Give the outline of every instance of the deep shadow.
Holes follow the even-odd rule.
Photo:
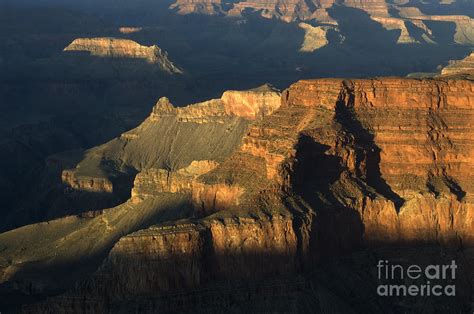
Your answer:
[[[94,274],[102,263],[118,240],[123,236],[149,227],[163,222],[179,220],[191,216],[192,205],[184,198],[177,196],[176,201],[172,200],[164,205],[162,204],[153,209],[154,213],[148,219],[143,220],[131,229],[116,232],[107,238],[108,240],[104,246],[99,250],[88,252],[86,250],[84,255],[75,257],[65,261],[61,260],[55,260],[52,262],[37,262],[25,263],[20,271],[16,272],[11,279],[0,285],[0,310],[9,313],[17,313],[22,306],[39,302],[51,297],[64,293],[69,290],[74,289],[75,285],[86,282],[84,279]],[[94,239],[93,237],[103,236],[90,234],[87,241],[100,241],[100,239]],[[89,216],[82,218],[85,223],[94,218]],[[101,218],[102,213],[98,213],[96,220]]]
[[[420,9],[421,12],[428,15],[464,15],[474,17],[474,2],[467,0],[458,0],[448,5],[440,3],[442,1],[433,0],[429,1],[417,0],[412,0],[404,6],[414,6]]]
[[[432,174],[434,173],[429,173],[428,179],[426,183],[426,186],[430,192],[434,194],[437,199],[442,194],[446,195],[453,194],[459,202],[462,202],[467,193],[462,188],[458,183],[456,179],[450,176],[444,171],[443,172],[442,176],[436,176]]]
[[[84,217],[95,217],[100,215],[104,209],[112,208],[124,203],[130,199],[136,171],[132,171],[129,173],[120,173],[112,178],[110,180],[113,186],[113,192],[95,192],[91,191],[74,189],[58,180],[55,186],[47,194],[36,201],[40,210],[36,210],[36,216],[32,215],[29,223],[35,223],[43,221],[48,221],[66,216],[77,215]]]
[[[445,175],[444,179],[446,184],[448,187],[451,193],[455,195],[458,201],[461,202],[466,195],[466,193],[462,188],[456,181],[456,180],[449,176]]]
[[[442,45],[449,45],[455,43],[454,38],[456,31],[456,24],[453,22],[430,21],[429,21],[424,21],[428,28],[432,30],[433,37],[436,42]]]
[[[339,21],[339,27],[342,33],[345,37],[345,43],[357,49],[369,49],[381,53],[397,48],[397,41],[400,34],[399,30],[388,31],[380,24],[370,18],[369,14],[359,9],[352,8],[341,6],[334,6],[327,10],[331,17],[332,17]],[[370,34],[370,40],[368,40],[368,34]]]
[[[311,137],[303,134],[299,139],[297,146],[296,161],[291,178],[291,185],[296,194],[315,211],[316,217],[313,221],[310,247],[320,250],[321,256],[336,255],[361,246],[364,229],[360,216],[355,210],[346,206],[335,197],[332,186],[347,170],[343,165],[340,157],[326,154],[329,146],[318,143]]]
[[[108,114],[94,113],[83,113],[79,117],[74,114],[58,115],[37,123],[31,123],[12,128],[10,132],[3,136],[1,145],[2,151],[0,170],[0,186],[5,187],[0,190],[0,195],[4,201],[2,206],[0,230],[5,231],[23,225],[45,220],[49,217],[57,217],[105,207],[98,204],[113,205],[126,197],[126,193],[123,191],[111,198],[106,195],[79,193],[80,198],[84,199],[83,206],[72,205],[72,208],[82,208],[82,210],[71,210],[71,203],[67,201],[72,196],[61,183],[61,170],[73,168],[83,157],[83,149],[95,146],[109,140],[134,125],[112,112]],[[49,216],[51,208],[55,206],[52,202],[60,197],[64,202],[65,208],[57,208],[56,214]],[[68,153],[57,154],[64,151]]]
[[[230,311],[240,313],[266,313],[270,311],[292,313],[405,313],[411,308],[415,313],[419,308],[449,312],[464,313],[470,306],[472,287],[465,276],[457,276],[454,282],[459,290],[455,297],[428,298],[424,297],[381,297],[377,295],[377,286],[381,284],[405,284],[398,279],[388,280],[377,278],[377,260],[385,260],[407,267],[411,265],[446,265],[456,258],[459,272],[467,274],[473,269],[462,253],[426,245],[415,247],[394,247],[390,249],[360,250],[343,257],[331,258],[316,264],[310,269],[303,271],[294,268],[293,257],[283,253],[255,250],[232,254],[212,252],[212,264],[202,254],[207,251],[175,252],[161,258],[155,254],[116,254],[113,259],[107,260],[98,271],[64,294],[50,298],[44,303],[26,305],[25,309],[31,312],[46,311],[50,308],[75,306],[97,312],[220,313]],[[406,280],[411,284],[423,284],[423,280]]]
[[[354,138],[354,143],[356,146],[357,159],[358,163],[365,161],[365,173],[357,173],[365,178],[367,183],[377,191],[380,194],[394,203],[397,211],[399,211],[405,200],[393,191],[383,178],[380,169],[380,154],[381,150],[375,143],[375,135],[362,125],[353,109],[354,103],[354,96],[353,92],[349,90],[349,98],[347,104],[342,99],[337,102],[336,107],[336,119]]]
[[[426,40],[423,38],[424,32],[424,31],[416,26],[411,22],[408,21],[404,23],[407,29],[410,34],[410,36],[420,43],[423,44],[424,44]]]

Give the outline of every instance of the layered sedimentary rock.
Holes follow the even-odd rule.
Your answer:
[[[250,195],[258,191],[273,190],[272,184],[276,184],[284,191],[297,190],[306,202],[314,206],[350,208],[356,211],[364,228],[363,239],[368,242],[415,242],[444,243],[453,242],[472,243],[473,189],[472,181],[473,165],[473,148],[470,138],[472,131],[473,85],[471,81],[442,81],[385,79],[352,81],[330,80],[303,81],[290,87],[282,96],[283,105],[271,115],[253,124],[243,140],[240,149],[208,174],[203,176],[201,181],[214,184],[229,182],[246,189],[242,198],[256,202]],[[320,196],[305,196],[311,186]],[[249,181],[249,174],[253,172],[253,180]]]
[[[358,238],[367,243],[400,243],[411,242],[472,244],[472,218],[473,214],[472,193],[472,146],[470,142],[473,99],[471,81],[442,81],[385,79],[352,81],[330,80],[304,81],[294,85],[283,94],[284,103],[276,112],[251,126],[238,151],[200,180],[218,184],[231,177],[233,184],[244,187],[243,199],[255,204],[263,197],[272,199],[275,183],[282,191],[296,191],[304,201],[316,210],[320,207],[328,209],[322,211],[319,220],[329,219],[331,224],[341,223],[339,232],[344,235],[345,223],[354,224],[352,232],[336,241],[343,242]],[[344,223],[334,221],[330,208],[338,208]],[[260,190],[257,200],[250,196]],[[246,173],[254,173],[251,182]]]
[[[304,26],[306,32],[310,37],[318,38],[316,48],[305,48],[301,51],[313,51],[324,45],[326,28],[329,25],[337,26],[339,22],[352,23],[345,20],[351,17],[344,14],[352,14],[356,17],[374,21],[381,25],[388,31],[395,31],[399,32],[397,44],[430,44],[447,40],[446,36],[450,36],[451,25],[455,24],[455,32],[450,40],[456,43],[464,45],[470,45],[474,44],[473,19],[468,15],[435,15],[425,14],[420,11],[419,3],[404,1],[370,0],[346,0],[342,1],[328,0],[320,1],[316,0],[310,1],[293,0],[289,1],[276,0],[270,1],[198,1],[183,1],[179,0],[170,6],[180,14],[186,14],[195,13],[211,15],[222,15],[234,17],[245,17],[246,13],[253,12],[269,19],[278,19],[286,22],[305,21],[312,24],[314,29]],[[439,31],[442,27],[443,31],[434,36],[433,30]],[[442,25],[440,29],[433,23]],[[424,5],[432,5],[437,8],[435,3],[428,4]],[[447,3],[443,5],[448,7],[452,4]],[[348,9],[353,11],[344,13]]]
[[[111,181],[106,178],[102,178],[88,177],[75,178],[73,170],[63,170],[61,178],[62,182],[74,189],[79,190],[94,192],[98,192],[113,193],[113,185]]]
[[[105,58],[125,58],[143,60],[148,63],[159,66],[162,70],[171,74],[179,74],[183,72],[173,64],[168,58],[168,54],[159,47],[155,45],[149,47],[147,46],[143,46],[131,40],[114,38],[77,38],[63,50],[69,52],[86,52],[93,56]],[[126,32],[135,31],[134,29],[126,28],[120,30]]]
[[[379,16],[389,16],[388,9],[388,1],[384,0],[344,0],[344,2],[343,2],[345,6],[354,8],[362,10],[370,14],[370,15]]]
[[[285,300],[308,300],[307,279],[325,270],[317,269],[321,263],[362,248],[382,247],[390,252],[391,246],[420,247],[426,245],[431,250],[455,250],[468,257],[474,245],[474,162],[473,158],[474,82],[467,80],[426,80],[381,78],[362,80],[325,79],[300,81],[283,92],[278,106],[274,98],[279,92],[264,90],[271,95],[263,101],[256,91],[230,93],[219,99],[183,108],[175,108],[164,98],[157,103],[152,114],[143,125],[118,139],[121,149],[112,142],[91,151],[89,160],[118,160],[140,171],[135,178],[131,201],[115,209],[110,209],[87,222],[96,228],[104,225],[109,241],[117,240],[117,234],[130,232],[132,227],[127,220],[144,222],[142,216],[135,216],[135,208],[149,217],[157,213],[152,208],[167,199],[167,207],[153,226],[122,237],[96,272],[65,294],[25,308],[27,312],[47,312],[62,308],[75,313],[86,306],[91,312],[142,310],[172,312],[192,309],[231,308],[233,300],[241,300],[247,310],[268,304],[258,295]],[[151,143],[141,146],[140,155],[127,146],[142,138],[157,138],[151,126],[163,125],[162,135],[168,130],[178,139],[186,128],[203,127],[214,122],[219,129],[228,130],[235,119],[246,120],[245,129],[221,140],[234,141],[233,147],[214,158],[207,158],[192,146],[176,155],[155,151]],[[344,305],[342,312],[388,311],[397,303],[345,304],[320,294],[309,297],[322,308],[321,304]],[[19,232],[14,230],[7,236],[0,236],[0,244],[6,245],[9,260],[31,260],[6,241]],[[459,297],[460,310],[471,301],[473,277],[460,284],[467,293]],[[23,266],[4,260],[3,279],[8,280]],[[69,232],[74,242],[81,238],[84,228],[73,227],[62,229],[67,237]],[[369,299],[376,292],[365,286],[359,292]],[[468,273],[474,266],[464,256],[460,261]],[[170,196],[183,201],[179,206],[170,207]],[[168,156],[161,162],[146,160],[150,156]],[[24,243],[34,244],[35,240],[21,232]],[[359,264],[373,263],[370,257],[359,257]],[[354,266],[343,266],[340,271],[361,270]],[[304,291],[304,297],[294,295],[295,291]],[[213,143],[213,151],[218,152],[219,143]],[[276,283],[270,287],[263,284],[271,280]],[[287,285],[287,292],[282,294],[280,287]],[[176,130],[175,123],[181,123],[183,128]],[[61,247],[73,243],[66,240]],[[41,252],[44,260],[49,253]],[[299,277],[305,278],[301,287]]]
[[[211,170],[236,148],[250,121],[268,116],[281,105],[280,92],[268,85],[254,89],[245,91],[225,91],[221,98],[179,108],[174,107],[167,98],[160,98],[148,119],[137,128],[121,135],[121,137],[87,152],[84,159],[73,169],[63,170],[62,182],[75,190],[102,193],[117,193],[127,180],[134,185],[131,194],[133,201],[138,202],[144,198],[160,192],[181,193],[192,195],[194,210],[201,214],[205,213],[209,214],[220,209],[238,206],[242,188],[230,186],[226,183],[208,184],[194,180],[200,175]],[[132,177],[137,173],[136,179]]]
[[[323,156],[314,158],[328,158],[327,162],[334,163],[331,172],[321,179],[333,176],[334,182],[325,182],[335,187],[332,192],[340,205],[354,208],[359,212],[365,231],[364,238],[368,241],[414,241],[441,242],[461,240],[465,243],[472,243],[473,188],[471,182],[473,148],[470,139],[473,102],[471,81],[426,81],[385,79],[361,81],[306,81],[293,85],[286,93],[288,107],[297,109],[306,108],[306,112],[313,110],[313,119],[303,115],[299,124],[305,129],[303,146],[313,145],[316,150],[320,149]],[[332,130],[319,123],[315,124],[317,115],[324,116],[322,109],[332,111],[327,122],[333,125]],[[277,149],[285,151],[293,147],[286,144]],[[300,163],[308,157],[298,159],[298,154],[305,151],[293,152]],[[359,186],[361,177],[367,186]],[[362,196],[371,190],[372,197]],[[294,175],[298,175],[299,169],[298,163]],[[334,169],[339,162],[340,170]],[[322,175],[315,172],[318,178]],[[424,223],[417,222],[420,218]]]
[[[472,45],[474,42],[474,19],[468,16],[460,15],[427,15],[422,13],[418,8],[414,7],[398,7],[400,17],[407,19],[411,21],[420,21],[427,22],[431,21],[453,23],[456,25],[454,37],[453,40],[459,44]]]
[[[221,100],[227,114],[238,116],[253,120],[267,116],[272,114],[275,110],[279,108],[281,104],[280,95],[279,91],[268,85],[263,85],[263,86],[247,91],[227,91],[223,93]]]
[[[192,190],[192,184],[194,179],[200,175],[208,172],[217,167],[218,163],[214,161],[203,160],[201,161],[193,161],[188,167],[173,171],[162,169],[148,169],[139,173],[135,179],[134,186],[132,190],[132,198],[145,197],[148,195],[152,196],[156,193],[162,192],[179,193],[190,193]]]
[[[297,240],[293,230],[291,220],[284,217],[275,217],[258,220],[250,218],[216,220],[210,219],[198,224],[188,224],[154,227],[135,233],[123,238],[117,243],[98,273],[99,278],[110,282],[108,293],[110,297],[120,300],[128,294],[137,292],[145,294],[160,292],[170,292],[186,288],[195,288],[211,280],[253,279],[257,276],[262,278],[286,272],[290,273],[295,270],[293,261],[289,260],[276,263],[266,262],[258,258],[252,259],[252,255],[278,255],[290,257],[296,253]],[[129,277],[122,276],[118,273],[110,273],[117,271],[119,267],[130,267],[135,268],[135,272],[127,272]],[[122,264],[126,258],[136,266]],[[112,290],[126,286],[128,291]],[[147,277],[146,273],[162,277],[161,278]],[[142,257],[136,259],[136,254]],[[211,270],[209,263],[213,265]],[[179,269],[179,273],[174,270]]]
[[[153,108],[151,114],[140,126],[101,146],[90,150],[85,154],[85,158],[73,169],[69,169],[63,173],[63,182],[79,189],[99,186],[101,182],[111,182],[113,178],[135,173],[149,169],[165,169],[169,171],[175,171],[181,169],[177,174],[197,171],[186,167],[197,167],[206,161],[210,164],[224,160],[239,144],[249,122],[269,115],[281,105],[280,92],[268,85],[245,91],[225,91],[221,98],[190,105],[182,108],[174,107],[166,97],[161,98]]]
[[[207,184],[196,180],[199,176],[208,172],[217,167],[218,163],[206,160],[204,161],[193,161],[188,167],[173,171],[161,169],[148,169],[141,172],[136,176],[131,194],[133,203],[140,203],[148,197],[152,197],[157,193],[176,193],[188,195],[192,200],[191,204],[196,215],[207,215],[219,211],[237,207],[240,203],[240,198],[243,194],[244,188],[226,183],[220,184]]]
[[[442,69],[441,74],[442,75],[457,75],[461,74],[474,75],[474,53],[471,53],[470,55],[465,58],[461,60],[458,60],[450,61],[449,65],[448,65]]]

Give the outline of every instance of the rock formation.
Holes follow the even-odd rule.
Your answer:
[[[390,17],[381,17],[375,16],[371,18],[377,22],[381,24],[385,29],[390,30],[400,30],[400,35],[397,40],[398,45],[399,44],[420,43],[416,39],[411,36],[406,24],[411,22],[401,19]],[[425,41],[430,42],[429,37],[426,37]]]
[[[305,1],[297,0],[283,1],[276,0],[272,1],[246,1],[236,2],[228,12],[229,16],[240,16],[247,10],[252,10],[257,12],[261,12],[261,15],[266,18],[278,18],[284,21],[288,22],[300,19],[306,19],[311,12],[310,6]]]
[[[194,161],[207,160],[222,161],[235,149],[247,127],[249,121],[269,115],[279,107],[281,102],[279,92],[267,84],[258,88],[246,91],[225,91],[221,98],[187,106],[182,108],[174,107],[166,97],[161,98],[154,107],[150,116],[140,126],[101,146],[90,150],[85,154],[85,158],[73,169],[67,169],[63,171],[63,182],[73,188],[98,192],[111,192],[113,188],[113,181],[118,177],[131,176],[140,171],[152,168],[175,171],[191,165]]]
[[[388,1],[384,0],[344,0],[343,2],[345,6],[354,8],[362,10],[366,12],[372,16],[377,16],[381,17],[385,16],[389,16],[388,10],[389,6]]]
[[[69,170],[63,170],[61,178],[62,182],[66,184],[72,188],[76,190],[111,193],[113,192],[113,187],[112,183],[108,180],[104,178],[87,177],[83,177],[79,180],[74,176],[74,172]]]
[[[447,76],[458,75],[468,75],[473,76],[474,74],[474,53],[471,53],[470,55],[465,58],[461,60],[458,60],[450,61],[448,65],[441,70],[441,75]]]
[[[304,145],[320,145],[325,154],[339,156],[342,166],[339,181],[334,182],[334,198],[345,207],[357,207],[365,230],[364,239],[369,242],[388,241],[411,241],[443,243],[458,241],[472,244],[472,189],[469,176],[463,172],[471,167],[472,146],[467,145],[471,120],[473,99],[471,93],[473,86],[472,81],[427,81],[384,79],[385,80],[335,82],[331,81],[306,81],[293,85],[286,94],[288,104],[310,108],[317,106],[326,108],[334,112],[333,120],[337,131],[330,136],[325,125],[305,131]],[[368,188],[376,194],[359,205],[346,195],[367,194],[363,190]],[[367,186],[357,193],[359,183],[352,181],[354,177],[363,177]],[[435,214],[436,221],[426,218]],[[328,135],[335,142],[327,142]],[[339,83],[341,88],[331,89]],[[396,120],[387,118],[395,116],[400,118]],[[333,104],[327,108],[326,103]]]
[[[327,36],[328,31],[331,30],[337,31],[337,28],[330,26],[319,26],[315,27],[305,23],[300,23],[299,26],[301,28],[305,31],[304,41],[300,49],[301,52],[312,52],[325,46],[329,43]]]
[[[458,15],[427,15],[422,13],[418,8],[414,7],[408,7],[404,6],[399,8],[399,16],[407,20],[417,22],[421,22],[425,23],[431,21],[454,23],[456,27],[454,36],[453,41],[460,44],[472,45],[474,41],[474,20],[468,16]],[[427,36],[426,32],[424,35]]]
[[[131,40],[126,39],[108,38],[77,38],[63,50],[69,52],[87,52],[92,56],[104,58],[124,58],[142,60],[150,64],[156,65],[164,71],[171,74],[180,74],[183,72],[175,66],[168,58],[168,54],[159,47],[155,45],[149,47],[141,45]],[[126,28],[128,29],[121,29],[121,31],[129,32],[132,29]]]
[[[221,100],[227,114],[233,115],[252,120],[270,115],[280,107],[281,103],[279,91],[267,84],[260,87],[247,91],[227,91],[223,93]]]
[[[149,118],[137,128],[108,143],[90,150],[74,170],[63,175],[74,188],[90,187],[78,182],[90,172],[102,172],[108,176],[136,173],[130,200],[114,208],[109,208],[93,217],[68,217],[45,224],[28,226],[0,235],[2,281],[25,287],[31,281],[38,287],[38,280],[26,274],[47,265],[52,268],[63,261],[96,257],[102,266],[67,293],[23,308],[24,312],[39,313],[65,309],[69,312],[131,311],[138,309],[144,312],[208,311],[213,308],[246,310],[275,309],[265,300],[278,299],[290,307],[289,312],[303,311],[304,302],[316,302],[318,309],[341,307],[340,312],[397,312],[404,305],[396,300],[379,303],[369,283],[374,282],[361,265],[370,264],[374,258],[358,252],[368,247],[377,254],[394,254],[390,247],[397,246],[397,250],[426,249],[426,258],[442,250],[461,251],[459,259],[466,274],[471,274],[474,267],[470,261],[474,244],[474,165],[473,154],[474,82],[469,80],[380,78],[362,80],[324,79],[299,81],[281,93],[267,86],[255,90],[225,92],[221,98],[177,109],[165,98],[160,99]],[[352,277],[324,280],[325,268],[342,254],[354,254],[355,264],[342,266],[337,271],[360,273],[361,283]],[[428,308],[466,310],[472,300],[473,277],[466,276],[458,283],[465,293],[440,307],[429,302]],[[339,299],[335,281],[356,294],[346,302]],[[83,269],[76,269],[76,279]],[[361,304],[360,298],[372,301]]]
[[[433,30],[427,24],[433,21],[442,23],[444,28],[448,31],[452,22],[456,28],[452,41],[464,45],[474,45],[474,20],[468,15],[431,15],[422,13],[416,1],[360,0],[349,0],[337,1],[333,0],[309,1],[294,0],[290,1],[279,0],[269,1],[206,1],[184,1],[178,0],[170,6],[180,14],[187,14],[194,13],[210,15],[224,15],[234,17],[241,17],[248,11],[253,11],[268,19],[276,18],[286,22],[303,21],[320,24],[312,29],[307,26],[303,26],[307,33],[311,31],[311,37],[316,38],[319,43],[316,47],[323,46],[326,28],[320,26],[335,25],[339,22],[332,11],[347,8],[353,9],[355,14],[367,14],[370,19],[380,24],[388,31],[399,31],[398,44],[433,43],[446,39],[434,37]],[[301,51],[313,51],[317,48],[305,48]],[[443,6],[449,6],[454,3],[444,3]]]

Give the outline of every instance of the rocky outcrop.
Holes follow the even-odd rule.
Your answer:
[[[207,160],[214,161],[221,161],[235,149],[247,127],[249,121],[236,116],[227,115],[220,101],[211,101],[182,108],[174,108],[166,98],[162,98],[153,109],[151,115],[138,127],[123,134],[110,142],[86,152],[84,159],[77,164],[75,169],[71,170],[76,180],[87,180],[91,173],[106,179],[125,176],[133,177],[136,173],[151,169],[163,169],[169,171],[175,171],[190,166],[193,161]]]
[[[101,146],[89,150],[75,168],[65,171],[63,175],[63,182],[76,189],[87,190],[100,189],[101,182],[108,182],[108,188],[102,190],[108,191],[113,189],[113,178],[120,177],[130,177],[139,172],[151,169],[158,176],[168,176],[166,171],[174,173],[175,178],[194,177],[188,173],[197,170],[193,168],[203,164],[194,164],[205,160],[210,164],[223,160],[235,150],[246,130],[250,121],[263,118],[278,109],[281,103],[280,92],[269,85],[265,85],[255,89],[244,91],[225,91],[221,98],[207,101],[179,108],[173,106],[166,97],[161,98],[153,108],[151,114],[140,126]],[[139,178],[147,175],[143,173]]]
[[[74,190],[111,193],[126,179],[135,186],[131,191],[132,199],[137,202],[156,193],[191,193],[197,211],[209,213],[239,204],[238,199],[242,193],[243,187],[233,187],[226,184],[211,184],[194,182],[197,177],[211,170],[235,150],[248,126],[249,121],[262,119],[278,109],[281,103],[280,92],[269,85],[265,85],[255,89],[244,91],[225,91],[221,98],[179,108],[173,106],[167,97],[161,98],[153,108],[149,117],[142,125],[99,147],[89,150],[75,168],[63,171],[63,182]]]
[[[216,201],[215,187],[220,187],[225,199],[233,201],[234,206],[253,208],[260,202],[251,196],[265,190],[274,191],[274,183],[283,191],[299,194],[312,208],[339,208],[351,217],[355,232],[345,239],[358,237],[366,243],[409,243],[413,242],[469,245],[472,241],[473,189],[468,169],[472,167],[472,147],[470,143],[473,101],[471,81],[455,81],[384,79],[380,80],[326,80],[302,81],[289,88],[282,96],[283,105],[272,114],[253,124],[243,139],[239,150],[210,172],[195,179],[209,186],[209,200]],[[239,197],[225,189],[244,187]],[[219,211],[234,207],[221,205]]]
[[[86,52],[93,56],[104,58],[124,58],[142,60],[152,65],[156,65],[162,70],[171,74],[180,74],[183,72],[173,64],[168,58],[168,54],[159,47],[155,45],[149,47],[141,45],[129,39],[107,38],[77,38],[63,50],[66,52]],[[121,29],[121,31],[130,31],[130,29]]]
[[[67,185],[73,189],[91,192],[104,193],[113,193],[113,187],[112,182],[106,178],[101,178],[89,177],[83,176],[79,178],[76,178],[73,170],[63,170],[61,178],[62,182]]]
[[[312,52],[325,46],[329,43],[327,38],[327,34],[328,30],[338,30],[333,27],[328,26],[324,27],[322,26],[314,27],[308,24],[304,23],[300,23],[299,26],[301,28],[305,31],[304,41],[300,49],[301,52]]]
[[[205,161],[194,161],[187,167],[174,172],[163,169],[148,169],[141,172],[137,175],[134,182],[134,186],[132,190],[132,200],[143,199],[148,196],[152,196],[157,193],[165,192],[172,193],[191,193],[193,189],[193,182],[195,178],[214,169],[219,164],[214,161],[203,160]]]
[[[474,53],[471,53],[470,55],[465,58],[461,60],[450,61],[449,65],[448,65],[441,70],[441,75],[451,76],[454,75],[461,75],[465,74],[470,75],[474,75]]]
[[[215,99],[187,106],[183,108],[175,108],[166,97],[161,98],[154,107],[150,118],[154,121],[159,121],[160,117],[176,115],[180,122],[187,122],[202,123],[209,122],[216,117],[220,122],[222,118],[231,116],[252,120],[269,115],[279,107],[281,103],[279,91],[270,85],[266,84],[257,88],[243,91],[225,91],[220,99]]]
[[[131,194],[133,203],[140,203],[148,197],[152,197],[157,193],[178,193],[190,195],[195,214],[199,216],[208,215],[216,212],[223,211],[240,206],[240,199],[245,190],[244,188],[229,183],[209,184],[197,180],[198,177],[209,172],[217,167],[219,163],[207,161],[193,161],[188,167],[173,171],[162,169],[148,169],[141,172],[136,176]]]
[[[263,86],[247,91],[228,91],[224,92],[221,98],[225,111],[228,114],[237,116],[253,120],[270,115],[279,108],[281,103],[280,96],[280,92],[276,89],[269,85],[263,85]]]

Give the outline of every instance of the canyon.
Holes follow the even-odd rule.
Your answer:
[[[0,237],[0,313],[220,313],[224,312],[273,313],[472,313],[474,278],[473,116],[474,92],[472,65],[474,2],[467,0],[280,0],[276,1],[176,0],[97,0],[15,0],[0,9]],[[435,265],[457,263],[456,296],[433,298],[385,298],[377,295],[377,264],[380,259],[403,265]]]
[[[395,258],[430,263],[451,257],[457,260],[467,276],[457,279],[456,284],[461,293],[454,298],[424,302],[426,309],[468,311],[472,301],[474,228],[473,144],[474,86],[473,80],[444,78],[427,79],[378,78],[374,79],[329,79],[301,80],[281,92],[268,85],[245,91],[227,91],[219,98],[179,108],[172,105],[169,99],[161,98],[141,125],[104,144],[86,152],[73,168],[64,168],[62,180],[70,189],[112,193],[121,187],[129,190],[128,198],[115,206],[23,227],[0,234],[2,287],[27,295],[48,295],[52,290],[64,292],[38,303],[23,306],[22,311],[28,313],[59,311],[75,312],[160,311],[206,312],[216,308],[253,311],[285,308],[290,312],[304,311],[316,306],[318,310],[337,309],[341,312],[400,312],[413,308],[399,300],[381,300],[374,297],[374,270],[377,258]],[[74,269],[68,282],[60,280],[62,269]],[[351,271],[360,279],[344,280]],[[357,292],[348,298],[346,289]],[[47,271],[55,268],[55,277]],[[271,305],[267,300],[280,300]]]

